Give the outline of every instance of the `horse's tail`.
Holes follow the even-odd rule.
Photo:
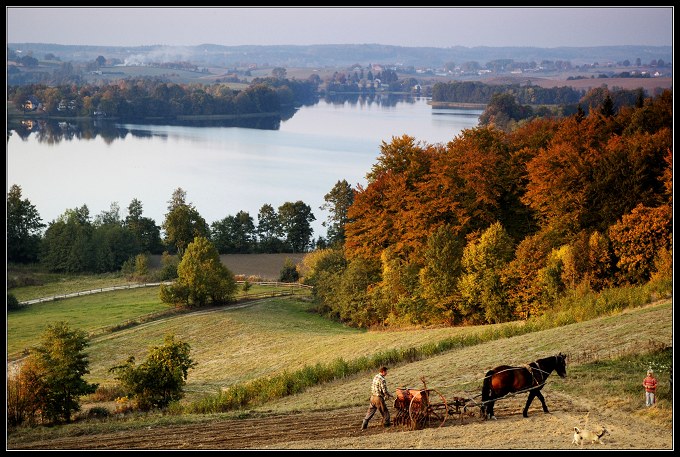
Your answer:
[[[481,399],[483,402],[490,399],[491,395],[491,382],[494,372],[493,370],[489,370],[486,374],[485,378],[484,379],[482,388]]]
[[[483,383],[481,395],[481,400],[482,404],[480,410],[482,417],[486,417],[486,409],[487,411],[486,401],[490,399],[491,395],[491,382],[494,371],[492,370],[488,370],[485,377]]]

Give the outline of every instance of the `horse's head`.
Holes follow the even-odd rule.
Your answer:
[[[566,363],[567,355],[560,352],[559,354],[555,356],[556,363],[555,368],[555,369],[557,373],[561,378],[565,378],[567,376],[566,369]]]

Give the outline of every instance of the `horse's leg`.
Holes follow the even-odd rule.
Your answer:
[[[533,390],[532,389],[529,393],[525,407],[523,411],[523,417],[528,417],[528,411],[531,404],[534,398],[537,394],[537,391]]]
[[[494,407],[495,401],[492,401],[488,403],[487,410],[487,418],[496,420],[496,418],[494,414]]]
[[[536,396],[541,402],[544,413],[549,413],[549,411],[544,398],[541,392],[540,391],[536,391]]]

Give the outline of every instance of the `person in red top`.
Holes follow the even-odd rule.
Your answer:
[[[653,406],[655,403],[655,396],[657,384],[657,380],[654,376],[653,370],[647,370],[647,375],[643,381],[642,385],[645,389],[646,406],[649,407]]]

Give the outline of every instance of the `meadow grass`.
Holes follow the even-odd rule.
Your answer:
[[[8,292],[14,295],[19,302],[40,298],[60,295],[77,292],[130,284],[134,283],[119,273],[112,273],[96,275],[67,275],[28,270],[24,268],[17,271],[18,267],[13,266],[11,271],[8,271]],[[12,287],[13,283],[20,286]]]
[[[664,317],[673,302],[632,313],[620,313],[629,305],[634,308],[649,302],[653,295],[643,287],[597,294],[585,293],[582,301],[569,297],[542,318],[519,322],[471,327],[418,328],[376,331],[348,327],[313,313],[313,304],[307,300],[287,297],[258,300],[247,305],[203,309],[177,316],[170,316],[93,337],[87,350],[91,372],[85,379],[111,389],[116,383],[108,369],[132,356],[140,361],[146,358],[149,349],[162,343],[165,335],[173,334],[191,345],[191,357],[198,364],[190,371],[183,403],[174,405],[166,413],[237,411],[251,410],[258,405],[286,404],[286,397],[297,398],[300,392],[323,389],[327,385],[346,393],[348,385],[358,392],[365,389],[365,381],[356,377],[382,364],[400,367],[412,384],[418,382],[418,373],[427,372],[435,385],[464,390],[466,380],[472,381],[497,361],[512,363],[528,362],[537,354],[555,353],[565,347],[566,338],[574,341],[586,353],[593,344],[602,350],[641,345],[629,336],[659,335],[664,342],[673,326]],[[73,326],[95,330],[150,312],[154,306],[168,307],[160,303],[155,292],[150,288],[117,291],[30,306],[8,316],[8,342],[18,347],[16,329],[20,329],[25,341],[37,338],[48,319],[68,320]],[[532,342],[513,352],[514,360],[500,360],[504,341],[528,337]],[[632,396],[640,397],[635,380],[628,387]],[[656,328],[641,330],[641,322],[655,322]],[[616,401],[634,401],[633,397],[623,399],[615,392]],[[583,310],[597,305],[593,315]],[[258,286],[254,285],[248,294],[255,295]],[[363,401],[357,395],[352,404]],[[540,335],[550,335],[543,342]],[[459,378],[452,384],[451,377]]]
[[[12,358],[17,356],[27,349],[38,344],[40,335],[47,325],[60,321],[68,322],[72,327],[80,329],[92,335],[110,332],[135,325],[166,314],[175,314],[179,311],[172,305],[162,303],[159,297],[159,286],[109,291],[70,298],[33,304],[7,314],[7,354]],[[273,286],[253,284],[246,293],[239,287],[236,292],[236,300],[266,295],[273,295],[292,292],[289,286]],[[61,293],[73,293],[79,291],[93,290],[95,284],[106,287],[102,282],[105,278],[96,277],[92,278],[83,277],[68,281],[68,286],[61,286]],[[304,289],[295,293],[309,294]],[[34,286],[42,290],[46,290],[44,286]],[[51,288],[52,293],[57,289]]]
[[[324,318],[312,312],[313,304],[306,300],[285,297],[262,300],[245,307],[224,307],[186,314],[144,324],[92,340],[88,350],[90,357],[91,382],[106,383],[113,382],[108,370],[114,362],[122,361],[132,354],[138,361],[145,358],[149,348],[161,344],[167,333],[191,344],[191,358],[198,363],[190,372],[185,390],[188,399],[196,399],[220,392],[226,388],[268,377],[300,372],[305,376],[311,376],[308,366],[312,367],[342,358],[355,363],[363,357],[369,358],[379,354],[389,354],[385,361],[396,361],[398,357],[389,358],[390,351],[400,351],[404,348],[419,347],[445,338],[475,334],[480,328],[459,328],[413,329],[406,331],[372,331],[348,327]],[[366,364],[360,369],[368,369],[374,365]]]
[[[591,362],[568,366],[568,379],[552,379],[546,390],[546,399],[550,402],[550,391],[555,390],[589,400],[598,405],[598,410],[604,411],[608,408],[621,408],[643,421],[650,420],[672,430],[672,399],[668,381],[672,351],[652,345],[637,345],[638,354],[632,351],[620,357],[610,358],[597,358]],[[90,435],[143,428],[202,423],[209,427],[211,422],[225,419],[248,418],[271,414],[283,414],[294,411],[330,410],[340,407],[346,407],[348,402],[355,405],[363,405],[367,400],[356,392],[364,392],[370,382],[370,376],[352,376],[310,388],[308,392],[271,401],[261,408],[244,408],[224,413],[210,414],[188,414],[186,408],[177,408],[175,404],[163,411],[133,412],[123,418],[97,419],[86,419],[83,411],[73,423],[56,427],[21,427],[9,431],[12,441],[16,443],[80,435]],[[455,357],[455,351],[438,357],[392,369],[388,377],[388,386],[393,387],[399,385],[398,378],[424,371],[431,373],[448,369],[452,366],[451,359]],[[645,371],[648,366],[654,366],[660,383],[656,408],[644,408],[641,384]],[[545,336],[541,331],[525,337],[530,341],[553,340],[554,335]],[[571,338],[574,330],[584,326],[594,326],[593,323],[581,323],[562,333]],[[496,341],[483,351],[491,351],[499,358]],[[451,371],[445,371],[443,376],[451,376]],[[450,396],[448,392],[442,390],[446,399]]]

